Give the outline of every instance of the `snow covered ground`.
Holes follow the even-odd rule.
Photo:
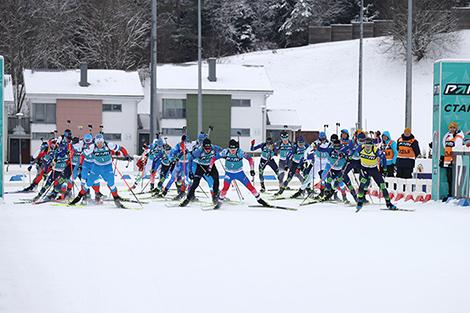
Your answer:
[[[323,130],[323,124],[329,124],[329,131],[334,132],[335,124],[339,121],[344,129],[354,127],[357,120],[358,66],[359,40],[345,41],[311,45],[303,47],[250,53],[225,58],[220,62],[238,64],[257,64],[264,65],[274,90],[274,95],[268,98],[268,109],[297,109],[303,130]],[[404,127],[405,103],[405,63],[400,59],[393,59],[390,54],[384,54],[383,38],[370,38],[364,40],[364,57],[363,118],[364,128],[371,130],[389,130],[395,139],[402,134]],[[413,65],[413,131],[423,149],[428,149],[427,144],[432,141],[432,103],[433,81],[433,63],[436,58],[430,58]],[[447,48],[450,52],[438,58],[449,58],[470,59],[470,30],[459,31],[459,45]]]
[[[394,312],[447,312],[470,312],[468,289],[470,282],[469,209],[441,203],[417,204],[400,203],[401,207],[415,208],[416,212],[392,212],[380,210],[381,205],[369,205],[356,215],[352,207],[336,204],[322,204],[300,207],[297,212],[248,207],[255,200],[245,192],[245,204],[228,205],[219,211],[202,211],[196,204],[186,208],[166,207],[163,202],[147,203],[142,211],[119,210],[110,205],[73,208],[48,204],[39,205],[11,204],[26,195],[6,195],[5,203],[0,205],[0,312],[11,313],[45,312],[50,313],[147,313],[180,313],[339,312]],[[280,204],[298,207],[299,201],[283,200]],[[229,198],[237,199],[235,192],[229,192]]]

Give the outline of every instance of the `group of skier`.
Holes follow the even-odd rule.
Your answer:
[[[377,183],[389,209],[397,209],[390,201],[383,177],[389,174],[396,158],[396,143],[391,141],[388,132],[384,132],[379,143],[362,131],[356,131],[351,138],[348,130],[342,129],[340,136],[334,134],[328,139],[324,132],[320,132],[318,139],[310,144],[306,143],[303,136],[298,136],[294,141],[290,141],[288,131],[281,132],[279,142],[269,138],[264,142],[256,145],[255,139],[251,143],[250,153],[260,150],[258,173],[261,192],[266,192],[264,171],[268,165],[276,175],[279,187],[272,200],[279,199],[295,176],[301,183],[301,187],[289,198],[310,197],[317,203],[334,199],[338,200],[337,191],[341,193],[342,201],[348,202],[346,190],[348,190],[360,209],[366,201],[365,194],[372,178]],[[226,149],[211,143],[209,133],[200,132],[195,142],[191,142],[185,133],[174,147],[158,136],[151,144],[144,146],[144,153],[136,159],[139,174],[130,190],[135,189],[140,184],[143,191],[149,184],[149,190],[153,197],[164,198],[175,183],[177,195],[174,199],[180,201],[180,206],[186,206],[196,198],[196,191],[203,179],[207,182],[215,210],[221,206],[233,181],[237,181],[246,187],[262,206],[272,206],[262,199],[253,183],[255,178],[254,159],[240,148],[238,141],[231,139]],[[45,182],[34,200],[64,200],[71,197],[72,191],[76,186],[76,180],[81,181],[78,193],[68,204],[73,205],[90,198],[90,189],[93,189],[96,202],[100,202],[103,195],[100,191],[100,179],[105,181],[117,206],[123,208],[115,183],[116,166],[112,160],[117,156],[129,161],[133,160],[124,147],[106,140],[102,131],[93,136],[91,130],[81,138],[74,137],[68,128],[63,135],[42,143],[40,149],[36,152],[28,169],[36,165],[38,174],[30,185],[23,191],[33,191],[44,178]],[[223,185],[221,189],[219,181],[220,176],[216,164],[219,159],[224,170]],[[351,179],[351,173],[359,173],[358,190],[354,189]],[[244,159],[249,163],[251,180],[244,173]],[[148,175],[150,181],[144,186],[144,180]],[[313,192],[317,187],[321,188],[319,193]],[[320,182],[315,184],[317,176]]]
[[[365,201],[365,195],[372,179],[376,182],[386,202],[387,208],[392,210],[397,208],[391,202],[388,194],[383,176],[387,176],[396,156],[395,145],[393,145],[388,132],[384,132],[383,139],[379,142],[367,136],[365,132],[356,131],[351,138],[348,129],[342,129],[340,136],[332,134],[329,141],[324,131],[319,133],[319,138],[310,145],[306,143],[303,136],[296,137],[295,142],[290,142],[288,132],[282,132],[280,141],[274,144],[270,137],[263,143],[256,145],[252,140],[251,151],[261,149],[261,159],[259,165],[259,171],[261,190],[265,190],[263,171],[269,165],[277,176],[280,190],[275,195],[281,195],[288,187],[291,180],[295,175],[301,182],[301,186],[297,192],[290,197],[296,198],[307,192],[307,196],[312,196],[316,202],[328,201],[335,196],[338,188],[341,192],[344,202],[349,202],[346,193],[346,188],[357,203],[357,210],[361,209]],[[358,191],[353,187],[350,177],[352,171],[359,174]],[[320,177],[320,193],[315,195],[313,191],[315,177]],[[275,161],[273,157],[279,153],[279,166]]]

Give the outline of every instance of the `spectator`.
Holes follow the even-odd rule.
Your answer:
[[[376,145],[377,147],[381,147],[380,146],[382,142],[381,137],[381,132],[379,131],[374,132],[376,133],[372,132],[371,133],[374,145]]]
[[[389,177],[394,177],[395,171],[395,167],[396,161],[398,156],[397,143],[391,139],[390,133],[388,131],[384,131],[382,137],[382,147],[381,147],[384,152],[386,159],[386,163],[383,167],[382,171],[383,171],[384,176]]]
[[[443,202],[447,201],[447,199],[453,195],[452,185],[453,175],[453,150],[455,147],[459,147],[463,145],[464,135],[462,131],[458,129],[458,124],[455,122],[450,122],[448,128],[449,131],[445,134],[443,138],[444,154],[440,158],[440,166],[444,168],[446,172],[448,187],[448,195],[443,198]]]
[[[401,178],[412,178],[412,175],[415,164],[415,160],[420,154],[420,150],[418,142],[412,134],[410,128],[406,128],[401,136],[397,141],[398,155],[396,165],[397,169],[397,173],[396,177]]]

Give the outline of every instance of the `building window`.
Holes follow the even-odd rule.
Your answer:
[[[239,137],[237,136],[244,137],[250,137],[250,129],[248,128],[232,128],[231,131],[231,136],[234,137]]]
[[[162,128],[162,134],[166,136],[181,136],[183,135],[183,131],[182,128]]]
[[[122,105],[120,104],[103,104],[103,112],[122,112]]]
[[[32,135],[32,140],[43,140],[45,141],[54,138],[54,134],[52,132],[46,133],[48,132],[33,132]]]
[[[50,124],[55,124],[56,122],[56,105],[52,103],[34,103],[33,106],[33,122],[39,123]]]
[[[121,139],[122,137],[120,133],[105,133],[104,136],[107,141],[120,141],[123,139]]]
[[[162,102],[162,110],[163,108],[162,117],[164,119],[185,119],[186,117],[186,100],[184,99],[163,99]]]
[[[232,99],[231,107],[251,107],[251,100],[249,99]]]

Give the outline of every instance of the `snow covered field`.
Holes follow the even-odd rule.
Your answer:
[[[470,312],[468,289],[470,282],[469,209],[447,204],[400,204],[404,207],[416,208],[416,212],[397,212],[381,211],[377,205],[369,205],[356,215],[353,208],[336,204],[319,204],[301,207],[297,212],[229,205],[218,211],[203,211],[196,205],[186,208],[169,208],[161,202],[148,203],[142,211],[117,210],[111,205],[73,208],[50,205],[16,205],[11,203],[25,195],[6,195],[6,203],[0,205],[0,312],[11,313],[45,312],[50,313],[120,313],[137,312],[181,313],[338,312],[427,312]],[[299,201],[286,200],[278,202],[285,205],[298,206]],[[255,200],[245,193],[246,204]],[[237,195],[232,191],[228,196],[235,199]]]

